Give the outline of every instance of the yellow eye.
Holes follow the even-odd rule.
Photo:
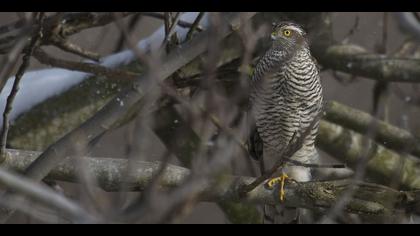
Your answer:
[[[291,31],[286,29],[286,30],[283,31],[283,35],[287,37],[289,37],[291,35]]]
[[[273,36],[277,36],[277,32],[272,32],[271,35]]]

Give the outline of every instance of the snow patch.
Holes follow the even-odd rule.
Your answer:
[[[52,68],[33,71],[25,73],[20,83],[20,89],[16,96],[10,116],[10,120],[12,121],[25,112],[49,98],[64,92],[88,78],[90,74],[82,72],[72,71],[64,69]],[[135,59],[135,54],[129,50],[124,51],[111,55],[107,56],[102,59],[100,64],[107,67],[112,68],[128,64]],[[141,50],[154,50],[159,48],[164,38],[164,27],[161,27],[148,37],[140,41],[137,45]],[[13,83],[15,77],[11,77],[7,82],[0,94],[0,113],[2,114],[4,110],[7,98],[10,93]],[[199,12],[189,12],[183,14],[180,18],[180,20],[191,23],[194,21]],[[177,26],[176,29],[179,39],[184,40],[189,29]],[[204,28],[208,26],[208,19],[206,14],[202,19],[200,23]],[[2,116],[0,116],[0,122],[2,122]]]

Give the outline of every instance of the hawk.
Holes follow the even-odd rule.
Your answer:
[[[322,109],[323,101],[322,88],[317,64],[311,54],[306,33],[300,25],[292,22],[281,22],[273,25],[271,36],[272,42],[271,46],[259,60],[252,75],[250,85],[251,90],[250,101],[252,106],[251,112],[255,125],[251,132],[249,143],[250,155],[263,163],[268,167],[281,158],[280,154],[294,139],[298,138],[306,129],[310,128],[309,133],[305,136],[301,147],[290,159],[303,163],[316,163],[318,159],[318,153],[314,145],[318,130],[319,122],[317,118]],[[303,182],[311,180],[311,168],[286,163],[280,170],[280,177],[273,179],[281,182],[283,188],[285,178],[289,177],[297,181]],[[284,192],[282,187],[279,198],[284,201]]]

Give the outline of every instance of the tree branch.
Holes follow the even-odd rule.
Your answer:
[[[71,53],[72,53],[81,57],[92,60],[98,63],[101,57],[99,54],[86,50],[75,44],[73,44],[65,40],[61,39],[58,39],[54,40],[53,44],[64,51]]]
[[[160,139],[165,145],[168,150],[176,156],[183,166],[190,167],[193,162],[193,160],[199,151],[201,140],[199,135],[197,135],[188,122],[186,122],[179,112],[174,108],[173,104],[167,104],[156,111],[151,117],[160,117],[154,122],[153,130]],[[217,203],[221,208],[230,222],[235,223],[249,223],[253,224],[257,223],[261,223],[261,218],[260,213],[255,206],[231,201],[223,201]]]
[[[190,40],[191,39],[193,35],[195,30],[199,28],[199,24],[205,13],[206,12],[200,12],[192,24],[186,36],[186,40]]]
[[[48,207],[57,209],[69,216],[76,222],[95,222],[94,217],[88,213],[80,206],[74,202],[59,194],[50,188],[35,181],[29,180],[24,177],[3,169],[4,168],[0,168],[0,183],[8,187],[17,193],[11,195],[13,196],[0,197],[0,200],[13,201],[18,199],[20,195],[26,196],[33,201],[39,202]]]
[[[255,178],[224,175],[215,187],[202,186],[203,194],[202,201],[214,201],[218,202],[227,200],[239,202],[273,204],[282,204],[286,206],[312,209],[318,211],[325,211],[332,207],[345,191],[351,188],[355,190],[354,198],[348,202],[345,208],[346,212],[369,216],[392,216],[406,211],[419,212],[420,208],[411,208],[418,204],[420,191],[397,191],[381,185],[365,183],[355,183],[350,180],[329,181],[321,182],[306,182],[298,183],[289,181],[286,185],[286,199],[284,203],[279,203],[278,188],[270,190],[261,185],[254,189],[243,197],[239,197],[239,187],[253,182]],[[143,191],[159,169],[161,163],[153,162],[130,161],[132,171],[126,176],[128,160],[107,158],[87,158],[87,168],[96,179],[99,186],[106,191]],[[160,180],[161,188],[174,188],[181,185],[191,173],[188,169],[168,164]],[[5,162],[5,166],[22,172],[41,153],[18,150],[8,150],[8,157]],[[54,168],[48,175],[47,179],[74,182],[78,182],[77,174],[78,168],[71,162],[72,158],[67,157],[64,162]],[[128,186],[122,190],[121,186]]]
[[[294,133],[291,139],[286,147],[278,153],[279,159],[275,162],[273,166],[271,167],[263,174],[254,181],[248,185],[244,185],[241,190],[241,193],[246,193],[250,191],[255,188],[263,182],[272,177],[277,170],[283,165],[300,149],[301,149],[305,139],[311,131],[314,126],[319,120],[321,114],[317,114],[313,119],[308,127],[307,127],[299,133],[297,132]]]
[[[47,45],[52,43],[50,37],[58,37],[64,38],[80,32],[86,29],[107,25],[115,20],[112,13],[82,12],[77,13],[67,13],[63,14],[59,13],[59,17],[56,15],[46,17],[43,32],[43,45]],[[28,31],[32,32],[36,31],[39,26],[37,23],[30,24],[26,24],[25,20],[20,20],[7,25],[5,25],[0,27],[0,54],[5,54],[9,53],[15,43],[19,39],[23,32]],[[121,15],[125,17],[137,13],[135,12],[125,12]]]
[[[116,80],[120,80],[124,79],[133,80],[137,79],[140,75],[132,72],[118,69],[114,69],[99,65],[99,64],[71,61],[55,58],[49,55],[44,51],[40,49],[34,50],[34,56],[40,63],[55,67],[67,69],[69,70],[80,71],[93,74],[99,76],[103,76],[112,79]]]
[[[339,158],[342,156],[340,156],[346,149],[347,151],[347,147],[344,145],[339,146],[342,148],[341,152],[336,152],[339,154],[337,154]],[[332,142],[330,139],[330,144],[328,145],[337,145],[334,143],[334,139]],[[347,155],[343,155],[344,157],[342,158],[344,158],[348,155],[349,155],[351,154],[345,154]],[[235,54],[240,56],[240,53]],[[392,177],[387,177],[387,179],[389,179]],[[402,156],[399,156],[398,154],[398,156],[402,158]],[[329,142],[328,140],[325,142]],[[48,122],[51,123],[53,122]],[[351,137],[353,137],[352,135]]]
[[[397,153],[369,139],[358,133],[327,121],[322,120],[320,123],[319,132],[317,139],[317,144],[320,148],[336,158],[347,164],[353,168],[357,166],[360,161],[367,161],[366,175],[379,183],[388,184],[392,183],[397,184],[404,189],[420,189],[420,161],[412,156]],[[366,156],[366,152],[369,154]]]
[[[318,61],[326,68],[342,71],[349,73],[356,76],[361,76],[383,82],[420,82],[420,64],[418,59],[409,59],[392,57],[382,54],[378,54],[370,53],[365,49],[357,45],[351,44],[341,44],[336,42],[333,37],[332,30],[332,23],[329,14],[318,14],[310,17],[306,24],[311,26],[310,33],[312,41],[311,46],[311,50]]]
[[[141,12],[140,14],[144,16],[146,16],[156,18],[162,20],[164,20],[164,14],[155,12]],[[193,27],[193,23],[186,22],[181,20],[180,20],[176,23],[181,27],[185,28],[189,28]],[[197,26],[196,30],[199,32],[203,31],[205,29],[201,28],[203,27]]]
[[[19,90],[19,85],[22,78],[26,70],[30,64],[30,60],[33,52],[38,42],[42,37],[42,29],[44,16],[44,12],[40,12],[37,20],[41,24],[39,30],[34,33],[30,39],[28,47],[23,50],[24,55],[22,59],[22,62],[16,74],[13,84],[12,88],[6,102],[5,108],[3,114],[3,121],[1,134],[0,141],[0,164],[4,160],[4,156],[6,147],[8,134],[10,126],[9,116],[11,112],[13,107],[13,103],[17,94]]]
[[[369,114],[364,112],[339,103],[335,101],[331,101],[325,106],[326,114],[324,118],[329,121],[339,124],[347,128],[352,129],[362,134],[366,133],[372,124],[376,125],[374,139],[383,145],[390,148],[400,151],[411,153],[420,158],[420,140],[408,131],[392,125],[386,122],[376,119]]]
[[[76,145],[86,146],[91,141],[108,130],[118,126],[125,120],[137,112],[141,107],[142,99],[144,95],[138,84],[123,91],[114,99],[110,102],[94,116],[79,127],[69,133],[52,145],[30,166],[26,172],[31,178],[39,181],[56,165],[60,162],[62,157],[74,153]],[[160,80],[164,80],[174,72],[205,51],[207,46],[207,35],[204,31],[201,35],[188,42],[180,49],[174,49],[164,60],[155,79]],[[229,15],[225,15],[225,22],[220,26],[223,31],[222,37],[225,37],[231,33],[233,29],[239,28],[239,14]],[[247,17],[251,17],[255,14],[247,14]],[[120,106],[122,100],[125,106]],[[140,78],[140,82],[146,78]]]
[[[416,59],[405,59],[388,57],[384,55],[369,53],[364,49],[356,45],[330,45],[321,53],[314,53],[314,54],[321,64],[327,68],[346,72],[357,76],[361,76],[383,82],[395,82],[420,83],[420,60]]]

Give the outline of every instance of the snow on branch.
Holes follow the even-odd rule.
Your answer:
[[[15,99],[13,109],[10,115],[10,119],[13,120],[23,113],[29,110],[33,107],[51,97],[58,95],[79,84],[91,76],[91,74],[82,72],[56,68],[44,69],[32,71],[25,73],[20,84],[20,90]],[[114,68],[126,65],[134,61],[136,57],[134,53],[130,50],[126,50],[100,59],[99,65],[109,68]],[[138,48],[146,51],[158,49],[165,37],[164,27],[162,26],[145,39],[140,40],[137,44]],[[10,93],[15,77],[9,78],[0,94],[0,110],[4,110],[7,97]],[[181,22],[193,23],[199,13],[197,12],[190,12],[182,14],[180,18]],[[179,38],[183,41],[186,37],[189,29],[178,25],[174,28]],[[206,28],[208,25],[207,13],[200,22],[201,27]],[[96,62],[89,61],[91,64]],[[0,122],[3,120],[0,117]]]

